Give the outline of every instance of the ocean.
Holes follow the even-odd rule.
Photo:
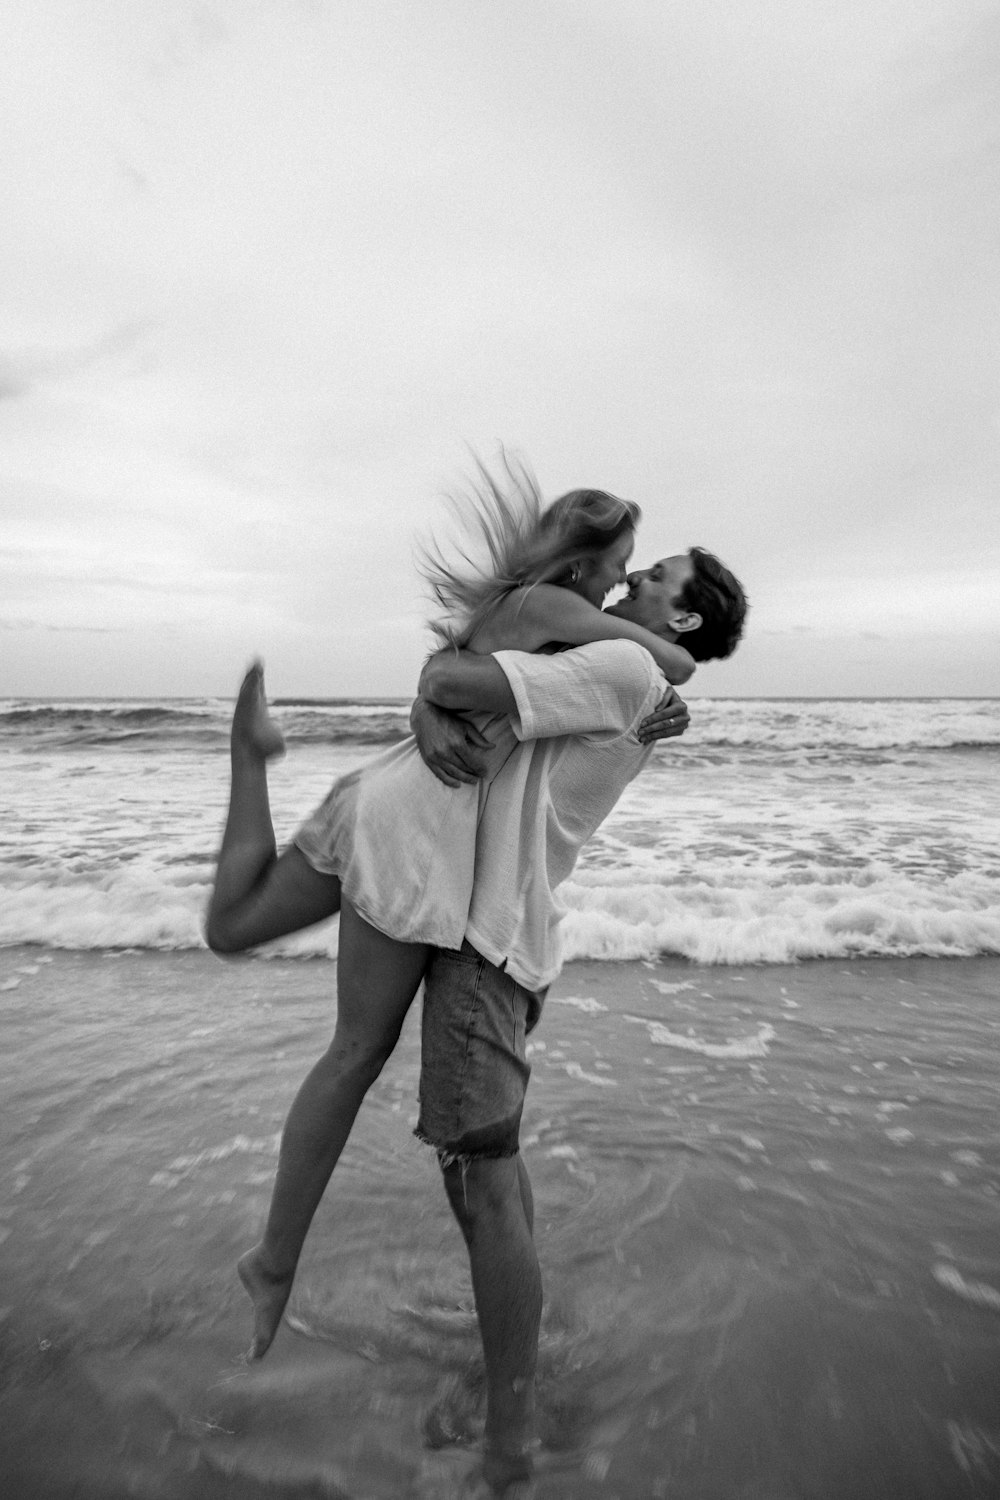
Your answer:
[[[545,1299],[539,1359],[539,1500],[994,1500],[1000,1495],[1000,712],[998,700],[693,701],[690,733],[661,747],[584,853],[565,894],[568,961],[532,1038],[522,1148],[533,1183]],[[251,1321],[234,1262],[261,1232],[284,1118],[301,1078],[330,1040],[336,1007],[336,922],[235,961],[208,954],[199,930],[227,799],[229,701],[0,703],[0,1495],[9,1500],[460,1500],[483,1428],[483,1375],[466,1258],[431,1152],[415,1140],[420,1004],[364,1107],[312,1228],[284,1325],[264,1362],[243,1363]],[[277,702],[290,751],[270,775],[276,828],[286,838],[339,774],[406,732],[404,702]]]
[[[806,957],[1000,953],[1000,700],[694,700],[687,736],[662,745],[586,850],[563,893],[567,957],[618,960],[677,954],[701,963],[792,962]],[[228,700],[0,702],[0,941],[79,949],[114,947],[181,949],[201,946],[200,926],[225,809],[228,772]],[[280,845],[321,798],[334,778],[407,733],[406,704],[399,701],[277,701],[274,711],[290,750],[271,774],[272,811]],[[335,923],[269,949],[273,954],[336,954]]]

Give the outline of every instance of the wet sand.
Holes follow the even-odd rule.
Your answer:
[[[1000,1158],[995,1127],[1000,1065],[1000,959],[917,959],[700,969],[681,962],[569,965],[553,990],[534,1044],[524,1151],[535,1185],[546,1302],[539,1387],[545,1455],[538,1497],[698,1500],[865,1500],[887,1494],[939,1500],[1000,1494]],[[0,1096],[0,1492],[17,1500],[210,1500],[259,1496],[448,1497],[472,1459],[461,1443],[428,1448],[424,1420],[436,1410],[436,1433],[474,1443],[482,1421],[477,1339],[464,1256],[429,1152],[414,1141],[419,1012],[370,1098],[312,1233],[286,1324],[261,1366],[240,1364],[250,1322],[233,1263],[256,1235],[266,1206],[281,1123],[297,1083],[332,1031],[336,967],[328,962],[219,961],[201,952],[86,953],[20,948],[0,952],[3,1081]]]

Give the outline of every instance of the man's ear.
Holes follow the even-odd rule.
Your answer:
[[[670,629],[680,635],[698,629],[703,623],[702,616],[696,612],[686,612],[671,617],[667,622]]]

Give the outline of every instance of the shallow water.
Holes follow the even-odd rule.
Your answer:
[[[534,1185],[545,1296],[539,1387],[544,1450],[538,1500],[747,1500],[867,1500],[886,1495],[939,1500],[1000,1494],[1000,1162],[995,1125],[1000,1069],[997,961],[916,960],[729,969],[659,964],[570,966],[554,989],[535,1040],[523,1147]],[[286,1325],[266,1361],[248,1370],[236,1360],[249,1326],[232,1262],[257,1234],[269,1191],[280,1125],[296,1085],[331,1030],[335,968],[326,962],[218,962],[198,953],[81,954],[25,948],[0,952],[4,1031],[0,1173],[1,1363],[0,1472],[12,1497],[172,1500],[320,1495],[369,1500],[455,1495],[472,1454],[459,1444],[428,1448],[425,1427],[474,1442],[481,1427],[481,1368],[466,1263],[430,1154],[414,1141],[417,1015],[368,1102],[312,1232]]]

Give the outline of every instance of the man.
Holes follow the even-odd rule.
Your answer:
[[[539,1019],[546,988],[560,969],[558,886],[572,870],[577,854],[648,758],[654,739],[685,731],[688,712],[642,648],[628,641],[607,641],[555,654],[441,652],[425,664],[413,725],[426,764],[448,784],[476,779],[476,749],[455,712],[486,710],[509,715],[520,742],[481,798],[473,896],[463,949],[435,953],[425,979],[419,1135],[438,1150],[448,1198],[466,1240],[486,1365],[487,1409],[483,1478],[493,1494],[513,1494],[530,1479],[534,1438],[533,1390],[541,1307],[541,1280],[532,1235],[533,1214],[530,1181],[518,1151],[518,1133],[528,1075],[524,1040]],[[741,585],[713,555],[696,548],[629,575],[629,594],[610,611],[685,646],[698,661],[730,655],[741,636],[747,605]]]

